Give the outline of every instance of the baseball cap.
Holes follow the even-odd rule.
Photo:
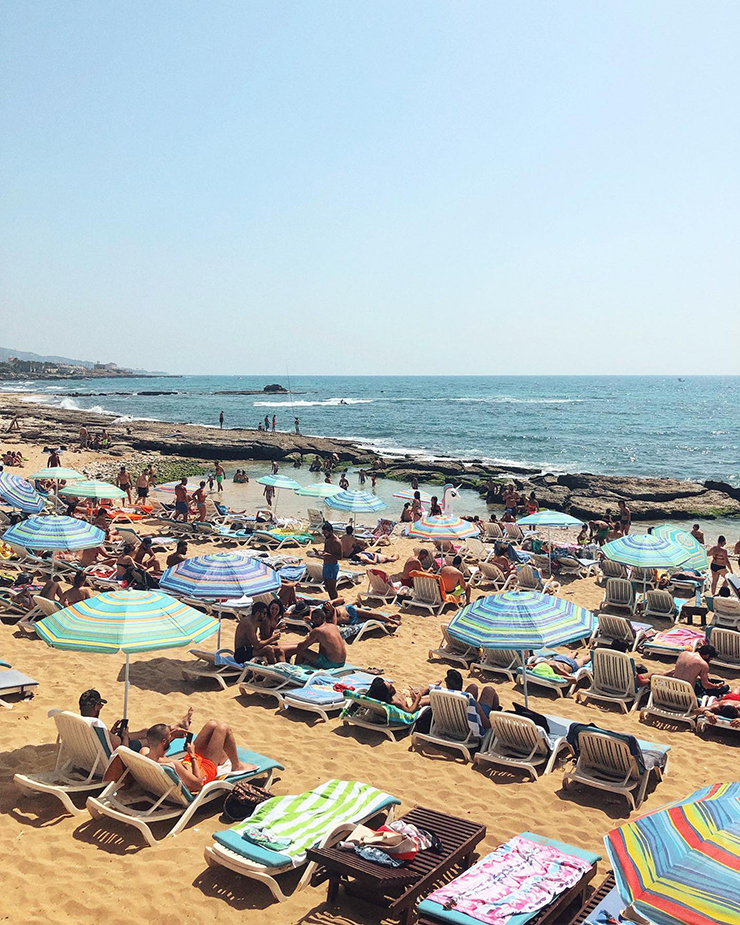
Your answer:
[[[99,704],[106,704],[107,700],[103,699],[100,694],[96,689],[88,689],[80,695],[79,702],[79,706],[80,708],[92,706]]]

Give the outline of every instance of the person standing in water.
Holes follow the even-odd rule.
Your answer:
[[[220,413],[219,418],[219,425],[221,429],[223,429],[224,421],[224,414],[223,409]]]
[[[217,493],[223,493],[223,481],[225,474],[225,470],[218,459],[215,464],[215,472],[217,487]]]
[[[299,424],[300,426],[299,418],[295,417],[294,421],[295,429],[295,433],[296,435],[300,435],[300,431]]]

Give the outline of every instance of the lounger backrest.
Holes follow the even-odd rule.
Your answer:
[[[117,532],[124,543],[139,543],[141,538],[134,529],[122,527],[117,527]]]
[[[479,566],[481,573],[485,579],[492,582],[501,584],[505,583],[506,579],[502,571],[496,565],[489,563],[481,562]]]
[[[634,642],[635,636],[634,630],[629,620],[623,617],[617,615],[601,613],[598,617],[599,634],[608,638],[630,644]]]
[[[126,769],[142,790],[158,799],[165,798],[169,802],[182,806],[188,806],[192,801],[194,797],[185,787],[173,768],[167,768],[140,754],[128,748],[122,746],[117,749],[117,754],[121,759]]]
[[[267,592],[265,593],[256,595],[252,595],[253,602],[258,603],[263,603],[269,606],[269,604],[276,600],[277,596],[272,592]]]
[[[626,579],[616,578],[609,578],[606,583],[605,596],[606,605],[631,606],[634,601],[634,591],[632,583]]]
[[[675,609],[675,600],[667,590],[648,590],[646,597],[647,610],[654,614],[663,614],[668,617],[673,616]]]
[[[716,627],[711,630],[711,643],[716,649],[718,654],[718,658],[724,661],[740,663],[740,632],[733,630]]]
[[[474,558],[481,558],[487,555],[486,547],[480,539],[476,537],[469,537],[465,542],[467,550]]]
[[[651,568],[648,568],[633,566],[631,572],[631,578],[633,581],[650,583],[655,580],[655,570]]]
[[[394,593],[394,589],[389,583],[384,576],[386,574],[374,569],[368,569],[367,572],[369,590],[376,594],[386,596]]]
[[[319,509],[308,508],[307,511],[309,519],[309,525],[312,527],[320,527],[323,525],[324,519]]]
[[[306,567],[307,571],[306,576],[309,581],[314,582],[323,582],[323,566],[321,563],[311,562],[307,562]]]
[[[549,750],[549,744],[542,729],[529,718],[505,713],[491,713],[490,718],[492,732],[497,744],[509,750],[517,752],[524,756],[530,755],[534,749],[543,754],[547,754]]]
[[[544,555],[535,554],[531,554],[531,559],[535,566],[539,569],[543,569],[548,570],[550,566],[550,560],[548,556]]]
[[[517,568],[517,583],[520,588],[531,590],[542,590],[542,583],[534,569],[531,566],[525,565]]]
[[[438,605],[442,603],[440,581],[438,576],[419,572],[411,572],[413,582],[414,600],[432,605]]]
[[[628,695],[636,693],[636,684],[634,660],[626,653],[611,650],[604,648],[596,648],[592,655],[594,687],[600,690],[616,694]]]
[[[56,725],[61,745],[58,761],[58,766],[66,764],[88,772],[93,771],[96,777],[102,778],[111,756],[110,744],[105,730],[101,729],[97,730],[81,716],[67,711],[55,712],[53,717]]]
[[[518,525],[508,523],[504,525],[504,529],[506,533],[509,538],[515,541],[519,541],[523,539],[523,534],[521,530]]]
[[[497,523],[488,522],[485,524],[486,532],[486,537],[494,539],[503,539],[503,533],[500,527]]]
[[[62,609],[63,609],[60,602],[51,600],[37,595],[33,597],[34,605],[46,616],[50,616]]]
[[[449,633],[448,626],[442,626],[443,642],[446,644],[447,648],[454,652],[463,653],[468,652],[471,646],[456,639]]]
[[[430,703],[432,714],[431,734],[444,738],[461,741],[467,740],[470,735],[470,726],[468,722],[468,700],[464,694],[453,691],[430,690]]]
[[[651,680],[651,692],[653,706],[662,707],[672,711],[688,712],[698,709],[697,699],[693,686],[687,681],[665,676],[653,676]]]
[[[488,649],[484,651],[482,664],[508,669],[511,669],[521,664],[521,659],[519,654],[516,650],[496,649]]]
[[[600,564],[602,574],[608,578],[615,578],[622,579],[626,578],[626,570],[623,564],[605,558]]]
[[[607,734],[590,730],[583,730],[578,736],[580,751],[580,755],[578,764],[581,769],[590,769],[601,775],[610,777],[616,780],[639,777],[640,773],[636,760],[630,751],[628,744],[623,740]]]

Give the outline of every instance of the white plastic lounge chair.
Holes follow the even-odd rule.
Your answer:
[[[661,780],[667,773],[667,756],[663,768],[657,764],[641,769],[636,758],[631,752],[626,741],[604,731],[584,729],[578,735],[580,753],[574,769],[565,773],[562,787],[566,789],[571,782],[577,782],[585,785],[625,796],[633,810],[639,808],[644,798],[652,771]],[[670,750],[669,746],[637,740],[641,752],[649,751],[665,757]]]
[[[560,678],[550,677],[545,677],[536,673],[532,669],[536,666],[538,658],[547,657],[552,657],[553,652],[545,656],[542,652],[531,657],[526,668],[528,686],[543,687],[554,692],[561,698],[569,697],[576,689],[580,681],[591,678],[591,662],[587,663],[569,676]],[[524,677],[521,665],[516,669],[516,684],[523,686]]]
[[[538,570],[547,574],[551,574],[551,561],[549,556],[535,553],[530,553],[529,564]]]
[[[45,617],[50,616],[63,609],[60,602],[52,600],[37,595],[32,598],[35,606],[23,616],[16,625],[18,629],[26,635],[31,636],[36,635],[35,624],[36,621]]]
[[[733,719],[716,714],[713,716],[714,722],[710,722],[704,715],[698,717],[696,727],[697,735],[709,731],[722,730],[737,734],[740,733],[740,728],[732,725]],[[708,707],[717,702],[717,697],[707,697],[702,700],[702,706]]]
[[[621,711],[625,713],[630,709],[634,711],[648,691],[648,687],[639,688],[637,684],[634,660],[628,653],[598,647],[592,654],[592,674],[590,687],[576,691],[575,698],[577,702],[585,702],[590,699],[619,705]]]
[[[591,577],[594,573],[597,566],[595,562],[591,563],[581,561],[573,556],[561,556],[556,559],[559,566],[559,573],[561,576],[572,575],[581,578]]]
[[[476,668],[483,674],[501,674],[513,681],[516,675],[517,669],[521,667],[521,655],[517,650],[494,649],[483,649],[481,660],[472,664],[470,668]]]
[[[307,886],[317,866],[314,862],[307,863],[306,850],[311,847],[330,847],[352,832],[357,825],[368,821],[379,814],[385,814],[387,823],[392,820],[395,806],[400,802],[397,798],[360,782],[331,780],[310,791],[297,795],[276,797],[258,806],[252,816],[232,828],[214,833],[215,843],[205,849],[205,859],[210,867],[222,867],[265,884],[278,902],[284,902],[287,898],[276,878],[282,874],[305,866],[305,870],[291,895]],[[243,837],[246,830],[253,832],[268,831],[273,838],[283,836],[288,843],[275,848],[265,847]]]
[[[639,590],[651,590],[655,589],[656,580],[655,569],[651,568],[645,568],[633,566],[630,573],[630,580],[635,584],[639,585]]]
[[[550,773],[561,754],[572,754],[572,749],[565,738],[572,721],[554,717],[546,716],[550,731],[549,735],[530,718],[509,713],[492,712],[490,716],[491,728],[486,734],[480,751],[473,758],[473,765],[485,764],[526,769],[536,781],[539,775],[537,768],[543,773]]]
[[[278,663],[271,665],[263,665],[253,661],[245,662],[244,668],[248,671],[239,688],[242,695],[253,693],[275,698],[280,706],[285,695],[288,691],[303,687],[317,673],[315,669],[309,666]]]
[[[520,590],[535,591],[545,593],[556,591],[560,588],[560,584],[553,577],[543,582],[542,577],[537,569],[527,565],[523,565],[516,568],[516,590]]]
[[[339,675],[329,672],[316,672],[309,682],[303,686],[286,692],[281,698],[280,705],[281,710],[293,709],[316,714],[324,721],[328,721],[330,715],[335,715],[343,709],[345,701],[342,692],[334,690],[334,685],[338,682],[349,685],[359,692],[367,691],[376,676],[360,671],[355,671]]]
[[[478,569],[472,581],[475,586],[491,585],[494,592],[497,591],[506,590],[516,580],[516,576],[514,572],[510,573],[508,577],[495,565],[489,562],[482,562],[478,564]]]
[[[284,767],[279,763],[259,754],[239,749],[239,757],[242,762],[257,765],[254,770],[232,774],[230,770],[204,786],[197,794],[190,793],[172,768],[168,768],[124,746],[120,746],[116,752],[126,769],[118,781],[111,782],[98,797],[89,797],[85,805],[93,818],[111,818],[135,828],[142,833],[147,843],[152,846],[165,837],[175,835],[182,830],[196,811],[231,790],[238,781],[266,777],[265,786],[270,787],[274,769]],[[175,823],[159,840],[152,831],[150,824],[175,819]],[[123,782],[134,784],[127,789],[120,789]]]
[[[249,669],[235,661],[233,650],[224,648],[214,652],[200,649],[189,649],[190,653],[197,661],[193,666],[182,668],[182,678],[189,681],[206,680],[213,680],[225,691],[228,681],[241,682]]]
[[[7,696],[13,696],[18,695],[23,699],[31,698],[33,695],[33,688],[37,687],[39,682],[17,670],[13,669],[0,671],[0,706],[4,707],[8,709],[13,709],[13,704],[3,699]]]
[[[624,646],[630,651],[635,651],[638,647],[648,636],[652,628],[649,624],[631,621],[624,617],[612,614],[600,613],[597,619],[597,623],[589,643],[593,648],[602,644],[611,645],[614,641]]]
[[[740,630],[740,601],[736,598],[725,598],[715,595],[712,600],[712,608],[714,615],[713,624],[728,629]]]
[[[386,635],[392,635],[396,629],[395,625],[379,619],[369,619],[361,621],[357,624],[344,624],[340,626],[340,631],[348,644],[354,644],[360,641],[366,635],[375,632],[380,632]],[[381,616],[388,616],[385,613]]]
[[[642,644],[642,650],[645,655],[652,656],[660,656],[675,659],[684,651],[694,651],[706,640],[703,632],[697,631],[694,639],[690,643],[682,642],[686,635],[680,631],[687,629],[678,624],[667,630],[662,631],[655,636],[644,640]],[[671,638],[677,633],[675,641]]]
[[[86,794],[101,789],[108,785],[102,779],[111,757],[111,750],[106,731],[101,728],[95,728],[82,717],[74,713],[63,711],[53,711],[52,715],[57,728],[59,747],[55,767],[50,771],[14,775],[14,784],[25,796],[34,796],[39,793],[52,795],[60,800],[67,812],[74,814],[83,813],[85,808],[78,808],[72,800],[73,795]]]
[[[634,587],[631,582],[626,579],[610,578],[606,581],[604,597],[600,606],[601,611],[606,610],[608,608],[626,610],[631,614],[634,614],[636,603]]]
[[[401,605],[403,609],[416,608],[424,609],[437,616],[441,614],[446,604],[452,602],[445,599],[442,594],[440,580],[438,576],[426,573],[414,572],[412,576],[413,584],[413,593],[411,598],[403,600]]]
[[[398,598],[398,592],[401,584],[393,582],[386,577],[385,573],[381,570],[369,567],[366,571],[368,582],[368,590],[358,595],[357,601],[362,604],[374,601],[379,601],[390,605],[394,605]]]
[[[353,725],[379,733],[393,741],[413,730],[414,725],[419,716],[421,711],[414,713],[408,713],[391,704],[384,703],[354,692],[344,692],[345,703],[341,716],[343,725]]]
[[[740,668],[740,632],[722,627],[712,627],[708,638],[717,651],[717,656],[712,660],[712,665],[736,670]]]
[[[487,546],[477,537],[470,537],[465,540],[465,543],[460,552],[464,561],[468,562],[477,563],[484,562],[496,554],[493,546]]]
[[[653,618],[674,620],[677,613],[676,601],[673,596],[668,591],[664,590],[653,589],[648,591],[645,598],[645,605],[644,616],[647,618]]]
[[[437,658],[450,662],[463,665],[467,669],[473,661],[479,657],[479,648],[459,641],[450,636],[447,626],[442,626],[442,640],[438,649],[430,649],[428,655],[429,660]]]
[[[498,523],[490,522],[485,522],[485,535],[486,539],[494,541],[499,541],[503,540],[504,536],[503,532]]]
[[[503,526],[506,536],[512,543],[517,544],[522,542],[524,538],[524,534],[519,526],[514,523],[505,523]]]
[[[699,706],[693,686],[687,681],[665,676],[653,676],[651,680],[650,697],[647,704],[640,712],[640,719],[644,721],[651,715],[671,722],[686,723],[694,730],[696,724],[696,712]]]
[[[600,584],[605,585],[609,579],[619,579],[626,580],[628,576],[627,570],[625,566],[610,559],[602,559],[599,565],[601,576]]]
[[[468,719],[469,700],[465,695],[454,691],[438,690],[432,689],[429,694],[432,717],[429,733],[412,732],[412,748],[420,741],[455,750],[461,753],[465,762],[471,761],[473,751],[480,745],[480,736],[472,732]]]
[[[306,575],[298,584],[307,590],[317,590],[321,591],[325,590],[323,574],[323,563],[314,561],[306,561]],[[340,570],[337,579],[337,587],[347,586],[351,586],[358,583],[362,580],[363,573],[346,570]]]
[[[325,522],[325,518],[320,510],[313,508],[307,508],[308,518],[308,525],[307,532],[316,535],[321,535],[323,524]]]

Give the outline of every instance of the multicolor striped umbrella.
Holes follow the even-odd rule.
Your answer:
[[[393,497],[408,501],[413,501],[417,490],[419,494],[421,502],[427,504],[431,502],[431,495],[425,491],[410,489],[403,489],[393,493]]]
[[[282,585],[279,573],[264,562],[237,552],[223,552],[189,558],[165,571],[160,581],[161,588],[172,593],[207,601],[223,601],[247,595],[252,596],[277,590]],[[219,634],[217,647],[220,648],[221,614],[219,609]]]
[[[475,525],[454,515],[446,514],[435,516],[425,513],[418,521],[409,526],[407,534],[409,537],[434,541],[455,541],[479,535],[479,531]]]
[[[708,785],[684,799],[644,815],[617,828],[605,837],[605,843],[615,874],[621,898],[654,925],[726,925],[740,922],[740,782]]]
[[[45,479],[64,480],[68,481],[73,480],[84,480],[86,476],[70,468],[61,467],[56,467],[42,468],[28,477],[34,479]]]
[[[295,489],[295,494],[300,496],[320,498],[327,498],[341,493],[344,490],[339,486],[333,483],[319,482]]]
[[[36,622],[35,627],[38,634],[50,646],[61,649],[108,653],[122,652],[126,653],[124,715],[127,715],[129,681],[129,654],[185,646],[202,641],[217,631],[216,620],[158,591],[143,591],[125,590],[104,593],[75,604]]]
[[[326,499],[326,505],[332,509],[354,513],[369,512],[374,512],[382,510],[386,508],[386,504],[375,495],[368,491],[361,491],[345,490]]]
[[[687,551],[689,557],[685,562],[681,563],[684,568],[690,568],[705,571],[708,567],[708,558],[706,548],[688,532],[669,524],[661,524],[653,529],[652,535],[672,541]]]
[[[607,558],[625,565],[648,568],[671,567],[683,566],[690,554],[684,547],[664,537],[647,534],[631,534],[611,541],[602,547],[602,551]]]
[[[470,645],[488,649],[509,649],[521,652],[523,669],[525,651],[560,645],[591,636],[595,625],[595,617],[591,612],[569,601],[543,593],[527,591],[510,591],[482,597],[467,605],[454,615],[448,627],[451,636]],[[523,674],[525,702],[528,702],[526,670]]]
[[[271,474],[261,477],[256,480],[259,484],[272,486],[277,489],[288,489],[295,490],[301,488],[300,483],[290,477],[280,474]]]
[[[126,493],[121,489],[111,483],[95,480],[84,480],[82,481],[75,481],[71,484],[60,488],[58,494],[79,497],[103,499],[119,499],[125,497]]]
[[[541,510],[541,511],[525,516],[516,521],[519,526],[567,527],[582,526],[584,522],[568,514],[563,512],[547,510]]]
[[[4,540],[27,549],[50,550],[77,550],[96,547],[105,541],[105,532],[81,519],[57,515],[35,515],[7,529],[3,536]]]
[[[44,508],[44,500],[29,481],[21,476],[3,471],[0,475],[0,499],[12,507],[26,513],[38,513]]]

